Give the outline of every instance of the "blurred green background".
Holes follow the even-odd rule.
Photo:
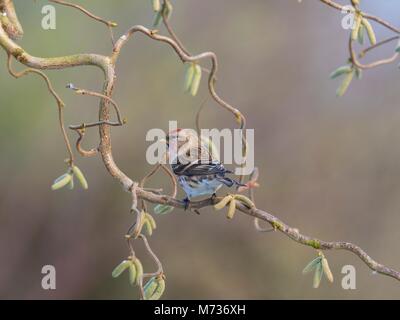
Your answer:
[[[273,0],[176,0],[172,25],[192,53],[215,50],[220,60],[217,89],[223,97],[246,114],[249,128],[255,128],[256,162],[261,171],[258,205],[304,233],[327,240],[347,240],[360,245],[375,259],[390,266],[400,268],[400,147],[399,72],[394,64],[366,72],[362,81],[355,81],[342,99],[335,98],[336,81],[329,80],[328,74],[347,60],[347,32],[340,27],[341,14],[315,1]],[[111,279],[111,270],[128,254],[123,236],[134,218],[129,214],[130,198],[108,174],[99,158],[79,159],[78,164],[87,176],[90,186],[88,191],[75,190],[49,191],[53,179],[65,171],[65,150],[57,123],[56,107],[42,80],[32,75],[19,80],[12,79],[5,70],[6,55],[0,49],[0,107],[0,298],[43,299],[137,299],[137,289],[130,287],[127,278]],[[297,244],[279,233],[257,234],[249,217],[237,214],[233,221],[228,221],[223,214],[204,209],[200,216],[177,210],[168,215],[157,217],[158,229],[150,240],[152,246],[164,264],[167,277],[166,299],[236,299],[343,299],[400,298],[400,283],[393,279],[373,274],[356,256],[340,251],[327,253],[336,281],[329,285],[325,279],[318,290],[312,289],[312,276],[302,276],[302,268],[316,255],[314,250]],[[167,129],[168,120],[177,120],[180,127],[194,127],[194,114],[207,93],[204,83],[196,99],[182,92],[184,68],[170,48],[138,34],[124,50],[118,65],[115,97],[129,121],[127,127],[112,129],[114,155],[119,166],[134,179],[140,179],[150,168],[145,159],[147,129],[156,128]],[[82,52],[110,53],[111,47],[106,28],[72,9],[57,6],[57,30],[46,31],[41,28],[41,7],[48,2],[16,0],[15,4],[26,34],[20,42],[30,54],[47,57]],[[64,87],[70,81],[80,87],[99,91],[103,80],[101,73],[92,67],[48,72],[55,87],[67,103],[66,122],[72,124],[96,120],[99,99],[77,96]],[[75,1],[100,16],[118,22],[117,36],[134,24],[152,25],[151,1],[144,0],[92,1]],[[225,128],[233,125],[229,116],[209,100],[202,118],[203,126]],[[365,1],[365,8],[394,22],[400,9],[398,1]],[[41,288],[41,268],[49,263],[57,269],[57,290],[47,292]],[[341,286],[341,268],[348,263],[357,269],[357,290],[343,290]],[[99,138],[96,129],[89,132],[84,146],[95,146]],[[168,180],[160,173],[150,185],[168,187]],[[372,54],[371,58],[393,53],[393,45]],[[389,33],[377,27],[377,37],[381,39]],[[148,271],[154,268],[149,259],[143,258]],[[146,254],[139,244],[138,255],[142,257]]]

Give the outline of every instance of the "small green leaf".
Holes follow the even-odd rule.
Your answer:
[[[171,4],[169,0],[166,0],[165,2],[164,9],[163,7],[164,13],[162,14],[164,14],[167,20],[169,20],[172,14],[173,10],[172,4]]]
[[[154,27],[158,27],[162,19],[162,12],[161,10],[157,12],[156,13],[154,17],[153,27],[156,28]]]
[[[189,92],[193,82],[193,79],[195,71],[195,64],[193,63],[186,63],[185,77],[184,82],[184,88],[185,92]]]
[[[167,205],[161,204],[159,204],[154,207],[154,213],[158,215],[162,215],[167,214],[173,211],[174,209],[175,208]]]
[[[162,278],[158,278],[157,280],[156,278],[157,286],[155,290],[151,296],[150,295],[149,300],[159,300],[163,294],[165,290],[165,280]]]
[[[113,278],[117,278],[120,275],[128,268],[132,265],[132,261],[128,260],[124,260],[116,267],[115,268],[112,272],[112,276]]]
[[[343,96],[346,92],[349,86],[350,85],[354,75],[354,72],[351,72],[346,75],[341,84],[337,90],[336,95],[339,97]]]
[[[347,65],[343,66],[342,66],[333,71],[330,75],[330,78],[333,79],[337,78],[342,75],[347,74],[352,72],[352,70],[351,66]]]
[[[72,190],[74,189],[74,177],[72,176],[70,181],[69,184],[69,189]]]
[[[87,181],[82,172],[77,166],[73,166],[72,169],[72,170],[74,174],[77,178],[81,185],[84,190],[88,189],[88,185]]]
[[[328,280],[332,283],[334,280],[333,275],[330,269],[327,259],[324,256],[321,261],[321,266],[322,264],[323,271]]]
[[[361,24],[362,20],[363,19],[361,14],[357,13],[356,12],[355,20],[355,24],[352,30],[351,36],[353,41],[357,40]]]
[[[160,10],[157,10],[154,20],[153,25],[153,27],[157,27],[159,25],[163,18],[164,15],[167,21],[168,20],[172,14],[173,8],[171,4],[168,0],[166,0],[165,3]]]
[[[157,228],[156,222],[154,218],[148,213],[146,213],[146,220],[148,220],[150,224],[150,225],[153,230]]]
[[[358,80],[362,79],[362,69],[355,67],[354,71],[357,79],[360,79]]]
[[[64,174],[55,179],[53,183],[57,183],[63,180],[66,176],[70,175],[68,172]]]
[[[152,0],[152,7],[155,12],[156,12],[160,11],[161,7],[161,5],[160,0]]]
[[[323,268],[321,262],[321,261],[316,265],[315,270],[313,281],[313,288],[318,288],[320,284],[322,278],[323,272]]]
[[[192,96],[196,96],[199,88],[200,86],[202,75],[202,70],[200,65],[196,64],[195,63],[195,68],[192,82],[190,90],[190,92]]]
[[[398,42],[395,50],[396,52],[400,52],[400,39],[399,42]]]
[[[72,178],[72,175],[68,173],[65,174],[56,179],[51,187],[52,190],[54,191],[62,188],[68,184],[69,184]]]
[[[236,209],[236,200],[233,198],[230,202],[229,204],[227,216],[228,219],[233,219]]]
[[[136,284],[139,285],[140,280],[143,275],[144,270],[141,262],[139,259],[135,258],[133,261],[134,266],[135,264],[136,270]]]
[[[365,27],[370,41],[371,45],[375,45],[376,43],[376,38],[375,33],[372,26],[371,25],[369,21],[365,18],[363,18],[362,21],[362,23]]]
[[[314,270],[317,265],[321,262],[322,257],[318,256],[318,257],[314,259],[309,263],[307,265],[303,270],[302,273],[305,274],[306,274]]]
[[[131,262],[129,266],[129,280],[131,285],[134,285],[136,283],[137,279],[137,269],[135,264]]]
[[[143,223],[144,226],[148,235],[151,236],[153,232],[153,229],[149,220],[150,219],[146,219],[146,217]]]
[[[143,289],[145,294],[144,296],[145,300],[149,300],[150,298],[154,293],[158,286],[158,284],[155,277],[153,277],[149,279],[149,280],[145,285]]]
[[[365,28],[363,24],[361,24],[358,32],[358,42],[362,45],[364,44],[364,40]]]

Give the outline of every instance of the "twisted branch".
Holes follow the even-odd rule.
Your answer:
[[[183,62],[197,62],[204,59],[208,59],[212,62],[208,82],[208,87],[211,97],[222,107],[233,114],[240,124],[241,129],[245,127],[245,119],[238,109],[233,107],[222,99],[215,90],[216,75],[218,67],[217,56],[212,52],[206,52],[196,55],[190,55],[176,39],[160,35],[156,32],[142,26],[134,26],[116,41],[112,54],[108,56],[87,53],[61,57],[44,58],[32,56],[17,44],[13,40],[18,29],[18,22],[16,16],[0,17],[0,45],[8,54],[43,76],[39,70],[54,69],[61,69],[88,65],[96,67],[102,71],[105,79],[102,92],[94,96],[100,97],[99,114],[99,122],[71,127],[83,136],[82,130],[87,127],[99,126],[100,141],[98,150],[107,170],[122,186],[125,191],[132,193],[133,199],[133,206],[137,211],[137,203],[139,199],[158,204],[163,204],[179,208],[184,208],[184,204],[175,198],[176,194],[176,184],[174,184],[173,196],[164,195],[158,190],[150,190],[140,186],[125,174],[115,163],[111,149],[111,142],[110,127],[117,124],[110,121],[110,103],[115,107],[112,99],[115,77],[115,66],[122,48],[133,34],[137,32],[141,33],[153,40],[168,44]],[[274,229],[279,231],[297,243],[308,246],[318,250],[330,250],[334,249],[350,251],[357,256],[371,269],[381,274],[400,280],[400,272],[399,272],[373,260],[366,252],[357,245],[347,242],[329,242],[302,234],[295,228],[290,227],[275,216],[256,207],[250,208],[237,201],[236,208],[242,213],[269,223]],[[222,199],[218,197],[192,203],[191,208],[198,209],[216,204]],[[376,17],[364,14],[366,18],[373,20],[385,26],[396,33],[400,33],[398,29]],[[158,273],[162,271],[161,263],[151,250],[146,239],[143,235],[138,235],[144,242],[149,252],[158,265]],[[8,0],[0,0],[0,7],[12,12],[12,2]],[[327,0],[319,0],[331,7],[341,10],[342,6]],[[78,142],[77,146],[81,154],[94,155],[95,151],[83,152]],[[356,65],[355,54],[352,54],[353,61]],[[141,292],[143,297],[142,278],[141,281]],[[128,239],[128,243],[133,254],[133,250]],[[62,1],[52,1],[60,3]]]
[[[275,216],[261,209],[255,208],[250,208],[237,201],[236,208],[238,210],[245,214],[259,219],[269,223],[275,230],[279,231],[297,243],[308,246],[320,250],[330,250],[334,249],[341,250],[345,250],[351,252],[357,256],[372,270],[395,279],[400,280],[400,272],[386,266],[372,259],[365,251],[355,244],[348,242],[338,241],[330,242],[302,234],[295,228],[291,227]],[[169,205],[178,208],[184,208],[184,205],[177,199],[164,195],[159,195],[139,189],[137,191],[138,197],[143,199],[152,203]],[[215,198],[196,202],[191,202],[191,207],[197,209],[203,208],[214,205],[222,199],[220,196]]]

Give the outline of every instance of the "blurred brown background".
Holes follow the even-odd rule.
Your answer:
[[[220,60],[218,92],[247,115],[249,127],[255,129],[256,161],[261,170],[261,188],[257,189],[259,207],[264,208],[304,233],[327,240],[348,240],[360,245],[375,259],[390,266],[400,268],[400,196],[400,117],[398,81],[400,75],[395,64],[366,72],[362,81],[355,81],[343,99],[335,98],[336,81],[329,80],[328,74],[347,60],[346,44],[349,33],[340,27],[341,14],[315,1],[267,0],[176,0],[172,21],[174,27],[191,52],[216,51]],[[0,94],[0,298],[137,299],[137,289],[129,286],[127,278],[111,279],[111,270],[128,253],[122,236],[134,219],[129,213],[130,198],[106,172],[99,158],[79,159],[78,164],[87,176],[90,186],[89,191],[50,191],[51,181],[65,170],[63,160],[66,155],[57,123],[56,106],[39,78],[32,76],[17,80],[10,77],[5,68],[6,55],[0,50],[1,67]],[[306,263],[315,256],[314,250],[297,244],[278,233],[259,234],[254,230],[252,219],[238,214],[233,221],[227,221],[223,214],[204,209],[201,216],[177,210],[166,216],[156,217],[159,227],[151,239],[151,245],[163,262],[167,276],[166,298],[175,299],[191,298],[208,299],[240,298],[245,299],[344,299],[399,298],[400,283],[393,279],[374,274],[353,255],[340,251],[326,253],[336,278],[333,285],[324,280],[319,290],[312,289],[312,276],[303,276],[301,272]],[[183,66],[169,47],[138,35],[124,50],[118,68],[118,79],[115,98],[130,121],[128,126],[112,130],[115,160],[132,177],[138,179],[151,168],[145,161],[146,131],[155,127],[166,129],[169,120],[178,120],[180,127],[194,127],[194,114],[207,93],[204,83],[199,95],[193,98],[182,92]],[[16,1],[16,6],[26,33],[21,43],[33,56],[53,56],[84,52],[109,53],[111,47],[106,28],[70,8],[57,7],[57,30],[46,31],[41,28],[41,8],[47,1]],[[66,122],[71,125],[96,119],[98,102],[96,98],[76,96],[64,87],[69,82],[93,90],[101,89],[102,75],[96,69],[88,67],[48,73],[66,103]],[[116,0],[74,1],[84,5],[96,14],[119,23],[118,35],[134,24],[152,25],[151,1]],[[364,8],[395,22],[400,6],[397,0],[380,1],[364,0]],[[202,122],[209,127],[229,127],[233,123],[219,107],[209,101]],[[57,272],[57,290],[45,292],[41,287],[41,267],[47,264],[55,265]],[[357,272],[357,290],[341,289],[341,268],[347,264],[355,265]],[[152,185],[168,187],[168,181],[161,175],[152,180]],[[84,145],[95,145],[98,131],[92,130]],[[392,45],[370,57],[392,54]],[[380,39],[390,34],[377,27],[377,34]],[[151,261],[144,259],[147,268],[152,268]]]

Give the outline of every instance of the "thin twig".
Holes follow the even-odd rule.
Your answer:
[[[196,114],[195,120],[196,130],[198,135],[201,135],[200,116],[203,110],[208,99],[207,96],[202,102]]]
[[[76,148],[79,154],[84,157],[91,157],[95,156],[98,152],[98,148],[93,148],[89,150],[85,150],[81,145],[86,131],[83,127],[83,129],[75,129],[75,130],[79,136],[76,142]]]
[[[48,76],[42,72],[38,70],[30,68],[25,69],[19,72],[13,71],[12,66],[12,56],[9,52],[8,54],[7,67],[10,74],[14,77],[18,79],[30,73],[34,73],[38,75],[43,78],[45,82],[51,95],[53,96],[57,103],[58,108],[59,124],[63,137],[69,156],[69,162],[68,160],[69,165],[72,165],[74,161],[74,156],[70,142],[67,134],[65,129],[63,112],[65,105],[63,101],[55,91]]]
[[[106,25],[108,28],[112,44],[113,46],[115,42],[113,28],[117,26],[117,23],[110,21],[104,19],[96,15],[95,15],[83,7],[75,4],[60,0],[48,0],[51,2],[59,4],[64,6],[71,7],[80,11],[89,17],[93,19]]]
[[[117,25],[117,23],[107,20],[104,19],[90,12],[90,11],[79,5],[60,0],[47,0],[50,2],[56,3],[61,5],[74,8],[80,11],[89,17],[104,24],[109,27],[116,27]]]
[[[351,36],[350,35],[348,44],[349,48],[350,55],[350,59],[353,65],[360,69],[371,69],[376,67],[379,66],[392,63],[399,57],[399,53],[397,52],[393,54],[390,58],[384,59],[379,60],[368,64],[363,64],[358,61],[356,52],[353,48],[353,40]]]
[[[76,93],[82,95],[86,95],[96,97],[103,99],[112,104],[116,113],[118,122],[121,125],[125,124],[127,120],[123,119],[122,119],[119,107],[115,100],[103,94],[97,92],[79,88],[69,84],[68,87],[72,89]]]
[[[188,51],[180,40],[170,24],[167,16],[165,10],[161,9],[162,20],[165,27],[167,31],[171,37],[186,55],[191,55],[189,51]],[[166,0],[163,0],[162,6],[165,7],[166,5]]]
[[[384,45],[392,42],[396,40],[400,39],[400,36],[393,36],[389,38],[388,38],[376,43],[375,45],[371,45],[370,47],[366,48],[359,53],[359,58],[361,58],[365,57],[366,54],[372,50]]]

